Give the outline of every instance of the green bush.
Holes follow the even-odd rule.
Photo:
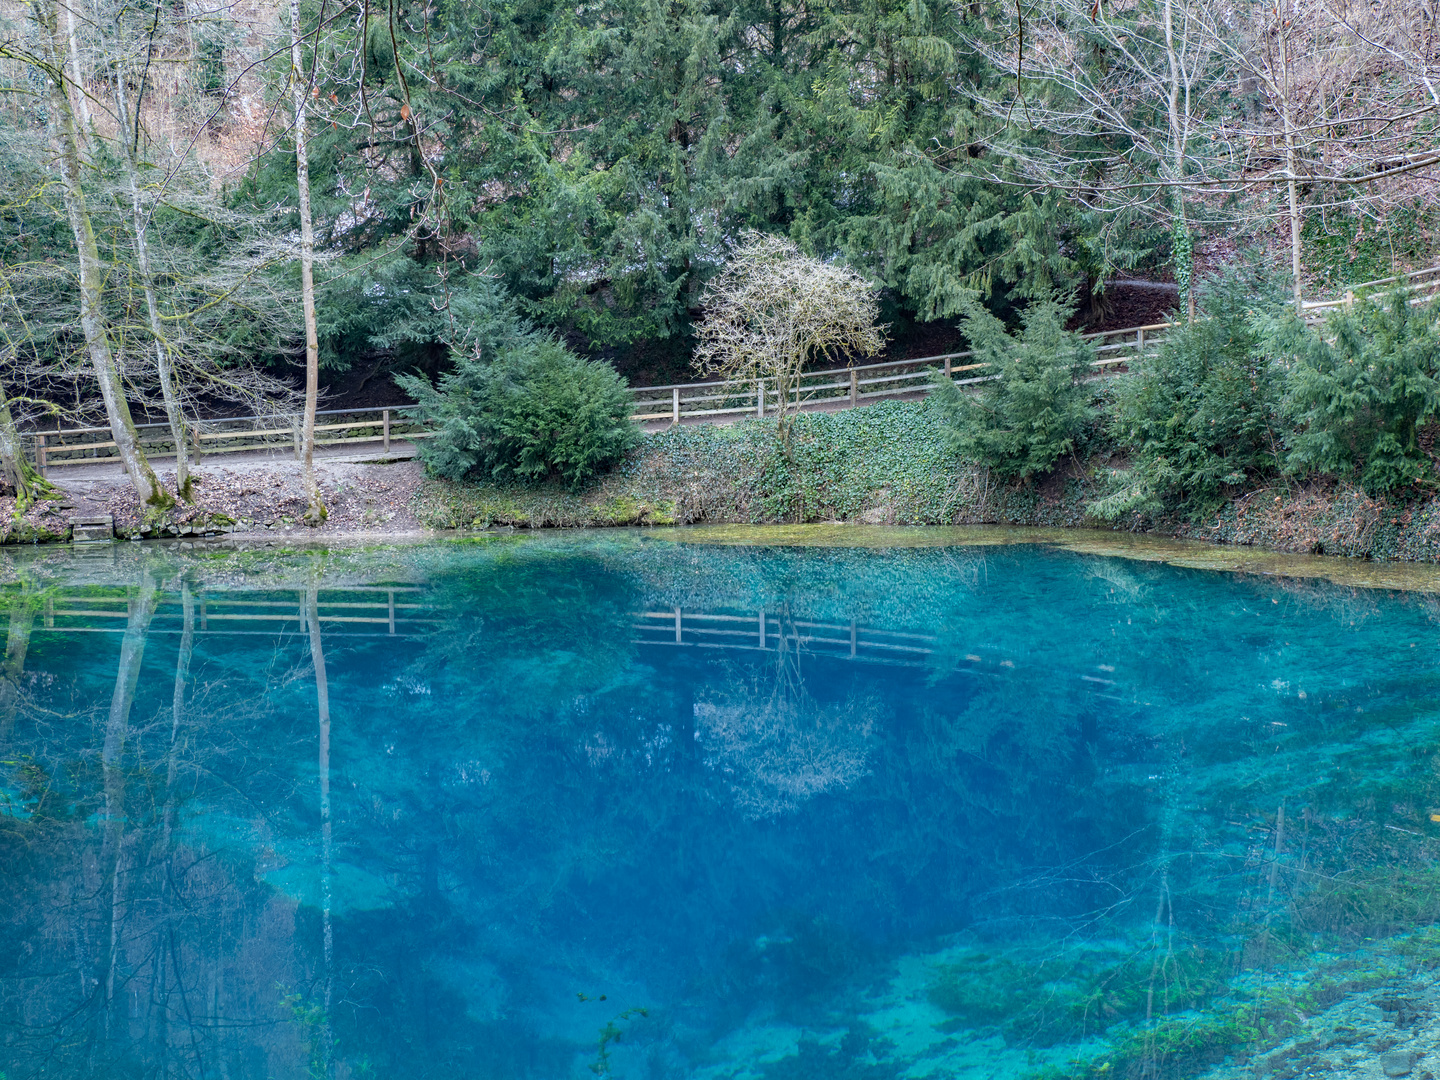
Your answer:
[[[1440,413],[1440,334],[1435,303],[1411,306],[1402,293],[1395,293],[1379,303],[1362,301],[1352,310],[1333,313],[1320,328],[1305,327],[1294,315],[1273,321],[1266,337],[1273,355],[1289,366],[1284,410],[1294,427],[1285,466],[1295,473],[1320,472],[1346,478],[1356,477],[1369,494],[1378,495],[1419,481],[1433,479],[1434,468],[1418,444],[1418,429]]]
[[[1095,357],[1093,346],[1063,328],[1072,311],[1051,297],[1030,302],[1023,314],[1020,336],[1009,336],[1000,320],[972,299],[965,306],[964,330],[978,361],[988,364],[983,373],[999,377],[983,384],[978,396],[966,393],[941,374],[936,376],[935,402],[942,411],[947,442],[965,458],[986,466],[1003,477],[1025,478],[1049,471],[1061,456],[1074,451],[1092,417],[1090,393],[1082,381]]]
[[[421,457],[430,473],[452,479],[469,476],[496,481],[518,480],[537,481],[556,476],[576,489],[621,458],[638,441],[639,432],[630,417],[631,400],[624,380],[607,364],[580,358],[552,339],[533,333],[497,352],[494,359],[464,358],[433,387],[421,377],[403,376],[396,381],[422,405],[436,427],[436,435],[421,448]]]
[[[1197,295],[1205,317],[1173,329],[1157,353],[1132,366],[1132,375],[1116,381],[1112,429],[1115,439],[1135,455],[1119,489],[1089,505],[1091,514],[1110,520],[1133,511],[1156,513],[1174,507],[1197,517],[1213,510],[1241,486],[1278,471],[1282,449],[1278,428],[1284,373],[1265,355],[1257,316],[1274,315],[1285,302],[1274,286],[1254,274],[1206,278]]]

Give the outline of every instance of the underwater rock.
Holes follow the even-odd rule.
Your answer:
[[[1379,1062],[1386,1077],[1403,1077],[1410,1074],[1416,1061],[1422,1056],[1418,1052],[1408,1051],[1393,1051],[1380,1055]]]

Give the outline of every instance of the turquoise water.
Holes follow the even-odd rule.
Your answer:
[[[0,1070],[5,1076],[210,1077],[799,1078],[1200,1076],[1303,1034],[1352,1000],[1408,993],[1435,963],[1440,802],[1436,602],[1426,596],[1073,554],[1041,546],[862,549],[724,547],[621,533],[329,552],[209,551],[143,547],[6,555],[7,657],[0,697]]]

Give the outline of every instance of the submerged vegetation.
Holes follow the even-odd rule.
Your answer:
[[[127,544],[102,561],[55,549],[0,554],[9,645],[0,677],[0,837],[6,934],[25,947],[0,957],[0,1013],[12,1030],[0,1068],[224,1059],[232,1077],[423,1076],[437,1060],[487,1063],[499,1076],[836,1077],[964,1076],[982,1064],[1019,1080],[1184,1077],[1215,1068],[1304,1072],[1426,1047],[1439,962],[1431,657],[1407,645],[1435,634],[1433,599],[1273,576],[1214,574],[1026,545],[858,549],[698,545],[636,532],[337,550],[205,552]],[[131,995],[99,991],[112,968],[155,1002],[130,1018]],[[232,1023],[195,1022],[183,1007],[203,993]],[[98,724],[58,725],[60,707],[98,711]],[[156,948],[180,963],[146,964]]]

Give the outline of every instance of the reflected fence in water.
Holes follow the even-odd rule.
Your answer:
[[[831,657],[921,667],[934,650],[938,640],[930,635],[862,626],[858,622],[830,623],[799,620],[763,612],[748,614],[688,612],[676,607],[670,610],[640,612],[635,615],[636,644],[750,651],[803,651]]]
[[[323,588],[318,604],[318,621],[328,629],[349,636],[424,636],[437,621],[431,606],[420,601],[425,590],[412,586]],[[200,634],[263,636],[302,631],[307,625],[305,591],[277,590],[251,593],[215,592],[197,594],[191,607],[190,630]],[[122,590],[59,590],[48,595],[34,615],[34,629],[62,633],[124,633],[136,599]],[[165,593],[160,596],[148,633],[182,633],[186,628],[186,611],[180,593]]]
[[[931,668],[938,661],[975,674],[996,674],[1016,668],[1015,660],[993,646],[977,643],[960,646],[931,634],[866,625],[856,620],[837,622],[808,620],[777,612],[693,611],[677,607],[633,612],[631,643],[637,646],[747,654],[784,653],[894,667]],[[318,621],[330,636],[422,639],[433,635],[450,617],[425,586],[329,586],[317,596]],[[190,631],[207,637],[274,637],[304,633],[308,627],[306,590],[273,590],[246,592],[219,590],[195,593],[190,606]],[[33,608],[32,631],[62,634],[125,634],[137,597],[123,589],[86,588],[52,591]],[[186,630],[186,609],[179,592],[161,592],[146,633],[179,634]],[[1102,672],[1078,676],[1087,690],[1105,696],[1113,695],[1115,683]]]

